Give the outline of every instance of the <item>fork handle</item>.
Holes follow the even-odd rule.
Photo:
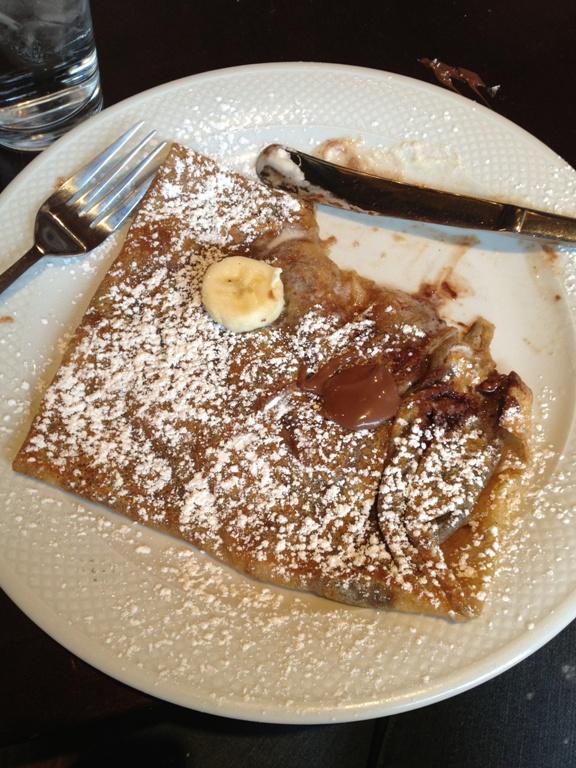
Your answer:
[[[5,290],[29,268],[38,261],[45,255],[44,251],[35,243],[34,246],[25,253],[15,262],[0,274],[0,294]]]

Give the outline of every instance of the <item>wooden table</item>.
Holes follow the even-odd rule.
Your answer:
[[[434,75],[418,59],[436,57],[446,63],[476,71],[489,86],[500,86],[491,104],[495,110],[537,136],[572,164],[576,166],[576,110],[573,90],[576,71],[576,6],[573,0],[551,0],[546,4],[529,0],[511,0],[499,3],[486,0],[363,0],[332,2],[315,0],[212,0],[208,3],[176,0],[163,4],[155,0],[91,0],[106,106],[161,83],[207,70],[257,62],[303,60],[347,63],[387,70],[434,83]],[[41,733],[54,733],[136,712],[154,712],[168,706],[122,685],[86,665],[49,638],[30,621],[4,595],[0,595],[0,656],[2,663],[0,690],[0,746],[29,738]],[[4,187],[31,159],[31,155],[0,150],[0,186]]]

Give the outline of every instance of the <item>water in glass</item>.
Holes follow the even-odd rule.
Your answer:
[[[97,112],[102,104],[97,57],[88,0],[0,0],[0,144],[16,149],[38,150],[47,146],[81,120]]]

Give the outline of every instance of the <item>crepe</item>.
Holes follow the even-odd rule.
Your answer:
[[[168,531],[240,571],[268,583],[303,590],[354,605],[395,608],[452,616],[471,616],[481,610],[510,496],[523,470],[530,420],[530,392],[516,374],[499,375],[488,352],[493,328],[481,319],[464,334],[442,321],[429,300],[385,288],[339,268],[328,257],[328,245],[320,240],[312,209],[293,198],[219,167],[213,160],[174,144],[128,232],[122,251],[106,275],[71,341],[14,463],[15,469],[106,505],[136,521]],[[233,253],[261,259],[281,268],[287,306],[279,319],[268,328],[236,335],[211,320],[201,304],[200,288],[207,265]],[[397,416],[376,428],[349,430],[323,415],[321,398],[298,384],[338,356],[347,364],[384,360],[403,398]]]

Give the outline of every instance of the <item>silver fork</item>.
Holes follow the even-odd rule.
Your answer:
[[[0,274],[0,294],[30,267],[44,256],[74,256],[90,251],[126,222],[144,196],[161,162],[168,142],[162,142],[150,151],[144,151],[157,132],[151,131],[131,149],[123,152],[130,141],[145,123],[139,121],[80,170],[64,182],[41,206],[36,216],[33,247]]]

